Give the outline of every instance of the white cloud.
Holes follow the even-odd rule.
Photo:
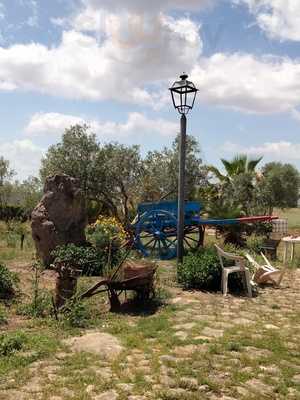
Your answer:
[[[192,71],[191,76],[200,89],[198,99],[203,102],[228,107],[245,112],[262,113],[294,112],[300,105],[300,60],[267,56],[258,58],[250,54],[215,54],[208,58],[202,57],[202,42],[199,31],[200,26],[188,17],[176,18],[167,15],[168,10],[182,7],[193,9],[212,2],[199,0],[177,1],[168,0],[147,2],[128,0],[124,3],[120,0],[85,0],[85,7],[75,16],[69,17],[73,29],[63,32],[61,41],[57,46],[47,47],[39,43],[23,44],[16,44],[7,48],[0,47],[0,90],[11,90],[36,91],[52,95],[76,99],[103,100],[117,100],[157,108],[169,102],[168,84],[182,71]],[[255,0],[234,0],[238,2],[245,1],[254,9],[259,3]],[[127,11],[122,10],[122,4],[128,5]]]
[[[36,113],[31,117],[29,122],[25,129],[25,133],[30,136],[39,136],[43,135],[48,136],[58,136],[62,134],[65,129],[71,126],[78,124],[84,124],[84,120],[79,117],[58,113]]]
[[[300,41],[300,4],[299,0],[234,0],[235,3],[246,3],[249,7],[250,10],[256,17],[258,25],[272,38],[283,40]]]
[[[85,7],[91,7],[95,9],[101,8],[115,11],[119,11],[123,9],[129,10],[135,12],[155,12],[159,10],[199,10],[205,7],[211,6],[220,0],[152,0],[151,2],[147,1],[135,0],[81,0]]]
[[[64,31],[59,46],[47,47],[38,43],[24,44],[16,44],[7,48],[0,47],[0,79],[1,85],[7,88],[34,91],[76,99],[104,100],[111,99],[144,104],[155,107],[159,97],[156,91],[162,81],[177,76],[178,72],[191,69],[201,54],[202,48],[202,42],[199,33],[199,26],[187,17],[176,19],[160,13],[149,16],[146,22],[142,15],[134,15],[123,13],[110,14],[110,21],[106,24],[104,34],[96,37],[74,30]],[[146,24],[149,30],[139,30],[139,26]],[[134,19],[135,25],[130,24]]]
[[[282,141],[278,142],[267,142],[257,146],[249,146],[247,147],[242,145],[229,142],[225,143],[222,147],[222,151],[229,153],[242,153],[247,154],[253,156],[263,156],[269,159],[280,161],[293,161],[300,160],[300,143],[293,143],[286,141]]]
[[[30,136],[61,136],[65,129],[76,124],[83,124],[85,123],[91,127],[91,131],[97,134],[98,138],[104,140],[118,140],[129,137],[136,134],[141,135],[150,134],[154,135],[169,136],[176,135],[178,128],[177,124],[170,121],[158,118],[154,119],[151,119],[140,113],[133,112],[128,115],[127,121],[123,123],[118,123],[110,121],[103,122],[96,120],[90,120],[80,117],[58,113],[38,113],[33,115],[25,129],[25,133]]]
[[[10,166],[15,170],[17,174],[16,178],[20,180],[26,179],[29,175],[37,175],[39,170],[40,166],[41,159],[44,153],[44,150],[36,145],[29,139],[22,140],[16,140],[9,142],[0,142],[0,155],[2,156],[10,162]]]
[[[279,58],[268,56],[257,58],[254,55],[237,53],[233,54],[226,54],[218,53],[209,58],[203,59],[196,65],[192,72],[192,77],[199,88],[199,92],[198,96],[201,101],[228,107],[246,112],[261,113],[273,113],[290,112],[300,104],[300,64],[299,60],[292,60],[289,58]]]

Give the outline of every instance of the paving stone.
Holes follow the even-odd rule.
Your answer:
[[[130,383],[120,383],[116,384],[117,385],[115,386],[123,392],[127,393],[131,393],[134,387],[134,385]]]
[[[185,331],[178,331],[173,335],[175,336],[182,340],[186,340],[188,336],[188,333]]]
[[[215,329],[209,327],[205,327],[202,332],[202,333],[205,337],[209,337],[218,338],[223,336],[223,330]]]
[[[176,381],[174,379],[167,375],[161,375],[159,379],[161,384],[164,386],[171,387],[171,388],[176,386]]]
[[[159,357],[160,361],[163,362],[171,362],[176,363],[177,361],[176,357],[169,355],[163,355]]]
[[[281,329],[277,326],[272,324],[266,324],[263,326],[267,329],[273,330],[271,329],[276,330]]]
[[[174,328],[176,330],[189,330],[193,329],[196,325],[196,323],[192,322],[190,323],[175,325]]]
[[[257,379],[250,379],[252,380],[248,380],[245,384],[247,386],[255,392],[258,392],[262,394],[272,394],[274,391],[273,387],[268,385]]]
[[[296,385],[300,385],[300,374],[296,375],[292,378],[293,383],[298,384]]]
[[[118,396],[119,397],[115,390],[111,390],[106,392],[105,392],[94,397],[94,400],[117,400]]]
[[[82,351],[98,355],[102,358],[109,360],[115,359],[124,349],[121,345],[119,340],[115,337],[109,334],[101,332],[95,331],[91,331],[81,336],[73,337],[64,341],[66,345],[70,346],[71,350],[75,352],[80,352]]]

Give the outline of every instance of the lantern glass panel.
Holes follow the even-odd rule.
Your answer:
[[[184,114],[188,114],[189,110],[193,108],[197,91],[197,90],[194,84],[186,79],[188,75],[182,75],[180,81],[176,81],[170,89],[172,96],[172,98],[175,109],[177,109],[179,113]]]

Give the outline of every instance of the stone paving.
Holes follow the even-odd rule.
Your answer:
[[[70,399],[99,400],[174,400],[178,399],[241,400],[261,399],[296,400],[300,398],[300,271],[289,271],[279,290],[271,287],[260,289],[257,297],[252,299],[201,292],[186,292],[173,287],[168,311],[159,311],[156,316],[142,317],[122,317],[122,329],[112,336],[109,329],[82,332],[83,336],[67,341],[65,351],[56,354],[53,359],[34,362],[28,369],[26,382],[20,385],[16,374],[9,377],[0,387],[0,400],[66,400]],[[156,325],[161,317],[165,326],[159,326],[157,334],[141,330],[147,318]],[[98,351],[105,346],[105,340],[114,356],[110,358],[107,351]],[[135,331],[140,334],[139,339],[134,342]]]

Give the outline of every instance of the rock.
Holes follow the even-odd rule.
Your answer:
[[[95,331],[91,331],[81,336],[73,337],[64,341],[65,344],[71,347],[71,350],[75,352],[79,352],[83,351],[94,354],[97,354],[101,356],[101,358],[108,360],[114,360],[124,349],[117,338],[109,334]]]
[[[123,392],[128,393],[132,392],[132,391],[134,387],[134,385],[129,383],[128,384],[124,383],[120,383],[116,385],[117,388]]]
[[[266,384],[259,380],[254,378],[254,379],[249,380],[244,384],[255,392],[258,392],[265,395],[269,395],[273,393],[274,392],[273,387]]]
[[[176,381],[172,378],[167,375],[161,375],[159,379],[160,379],[160,383],[164,386],[171,387],[175,387],[176,385]]]
[[[94,397],[94,400],[116,400],[118,398],[118,394],[113,390],[110,390]]]
[[[88,394],[92,394],[90,393],[94,392],[95,388],[95,385],[91,384],[86,387],[86,393]]]
[[[188,333],[185,331],[177,331],[174,335],[181,340],[186,340],[188,336]]]
[[[300,385],[300,374],[297,374],[299,375],[295,375],[292,379],[292,382],[295,384]]]
[[[86,241],[84,229],[87,223],[87,217],[84,197],[82,191],[79,186],[79,180],[66,175],[56,175],[47,178],[44,187],[44,195],[39,203],[32,212],[31,221],[32,234],[38,255],[43,262],[45,266],[49,266],[53,260],[50,253],[56,246],[71,243],[78,245],[83,245]]]
[[[207,337],[211,337],[218,338],[223,336],[223,330],[219,330],[210,328],[209,327],[205,327],[202,332],[203,335]]]
[[[193,329],[196,325],[196,323],[192,322],[191,323],[179,324],[174,326],[174,329],[177,330],[189,330]]]

